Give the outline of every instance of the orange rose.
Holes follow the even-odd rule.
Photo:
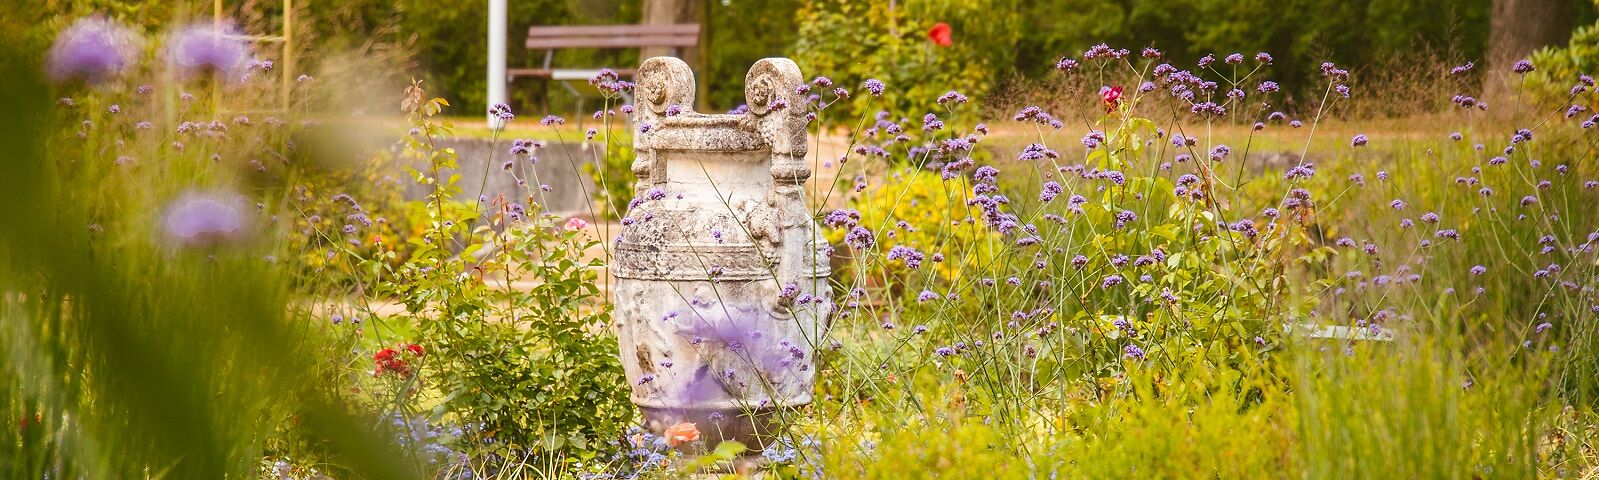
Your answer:
[[[699,441],[700,434],[695,423],[683,422],[668,427],[663,433],[667,440],[668,445],[672,447],[676,447],[684,443]]]

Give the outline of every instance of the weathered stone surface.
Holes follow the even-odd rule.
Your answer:
[[[804,184],[811,174],[807,161],[803,99],[794,90],[803,80],[796,65],[788,59],[764,59],[753,65],[745,81],[750,113],[739,115],[693,113],[694,78],[686,64],[676,58],[658,57],[646,60],[639,70],[634,121],[640,131],[635,138],[638,205],[632,209],[615,244],[612,267],[615,314],[625,371],[633,386],[632,401],[643,409],[648,425],[658,431],[681,421],[696,422],[709,444],[732,438],[759,450],[773,412],[810,403],[814,382],[814,351],[831,310],[827,247],[805,203]]]

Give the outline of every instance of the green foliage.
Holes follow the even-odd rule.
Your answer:
[[[1298,435],[1308,478],[1349,478],[1393,475],[1412,478],[1535,478],[1542,463],[1537,454],[1542,419],[1537,404],[1544,398],[1538,387],[1539,364],[1550,357],[1535,353],[1527,365],[1488,368],[1473,377],[1447,343],[1424,339],[1422,344],[1362,345],[1360,353],[1332,352],[1304,355],[1295,387],[1299,420]]]
[[[232,87],[229,95],[183,100],[179,92],[206,92],[213,84],[206,78],[177,81],[141,61],[127,76],[99,86],[45,83],[41,62],[48,38],[38,22],[52,13],[27,2],[0,14],[0,37],[19,48],[0,51],[0,75],[8,80],[0,95],[13,109],[0,123],[0,133],[18,141],[0,153],[7,174],[0,182],[5,208],[0,218],[0,385],[0,414],[8,420],[0,435],[0,475],[11,478],[204,478],[249,477],[286,418],[312,426],[295,431],[300,444],[316,444],[321,459],[377,477],[420,478],[409,465],[389,462],[397,453],[368,427],[368,418],[338,395],[348,386],[327,381],[334,368],[319,355],[333,344],[303,328],[309,313],[295,302],[287,269],[276,263],[278,225],[270,220],[289,193],[283,178],[296,169],[297,153],[286,145],[296,132],[297,117],[220,122],[209,130],[233,134],[193,135],[180,132],[182,122],[226,118],[222,112],[260,110],[271,98],[264,87],[271,77]],[[249,199],[237,213],[269,241],[249,242],[234,238],[196,244],[174,242],[165,215],[182,192],[232,187]],[[153,85],[150,94],[135,93],[140,84]]]
[[[1571,101],[1571,88],[1578,83],[1578,75],[1591,75],[1599,71],[1599,23],[1579,27],[1573,32],[1567,45],[1563,47],[1545,47],[1533,53],[1530,58],[1536,69],[1522,80],[1521,86],[1533,94],[1536,99],[1547,104],[1563,104]],[[1593,94],[1590,87],[1587,93],[1582,94],[1576,104],[1593,105]]]
[[[412,171],[415,180],[431,188],[427,201],[430,211],[424,231],[408,240],[415,243],[413,257],[380,283],[377,292],[400,299],[418,326],[414,342],[428,349],[427,361],[421,374],[441,396],[433,413],[470,429],[478,447],[491,448],[499,455],[513,455],[525,449],[542,454],[591,449],[602,439],[615,438],[633,413],[627,401],[615,340],[606,329],[611,311],[595,281],[599,259],[583,259],[581,251],[596,245],[579,230],[561,228],[552,216],[525,217],[523,211],[539,211],[533,192],[520,199],[499,199],[461,211],[445,207],[457,193],[454,176],[442,177],[439,172],[457,167],[454,150],[436,146],[451,130],[430,120],[449,104],[441,99],[430,99],[414,84],[403,103],[416,134],[407,137],[405,155],[422,160],[427,169]],[[526,201],[525,210],[511,204]]]
[[[631,169],[635,154],[630,142],[614,142],[601,159],[602,164],[585,163],[582,168],[590,176],[591,180],[599,189],[594,198],[602,207],[598,213],[602,219],[618,220],[629,210],[628,205],[634,195],[634,176]]]
[[[1357,74],[1365,68],[1380,65],[1390,58],[1409,58],[1422,51],[1443,51],[1445,58],[1480,58],[1487,47],[1489,1],[1424,0],[1412,2],[1300,0],[1277,1],[1261,0],[1136,0],[1120,2],[1066,0],[1023,4],[1019,17],[1027,33],[1016,46],[1016,70],[1036,76],[1050,72],[1056,60],[1063,56],[1076,56],[1092,45],[1105,42],[1130,48],[1149,45],[1161,49],[1172,64],[1184,67],[1206,54],[1270,52],[1275,58],[1277,81],[1296,97],[1307,97],[1319,92],[1314,69],[1324,60],[1354,66]]]
[[[798,14],[799,40],[795,47],[795,59],[804,72],[827,76],[853,93],[853,99],[839,107],[840,122],[853,126],[857,119],[884,109],[897,117],[921,118],[924,114],[945,111],[933,102],[941,94],[952,90],[978,99],[988,92],[1010,65],[1012,47],[1021,34],[1009,26],[1017,9],[1013,0],[955,1],[935,0],[903,2],[893,9],[888,2],[865,3],[835,0],[808,3]],[[929,29],[941,21],[953,26],[953,46],[937,47],[927,36]],[[875,78],[888,85],[890,93],[880,100],[872,98],[861,85],[867,78]],[[976,118],[959,116],[970,125]]]
[[[702,57],[704,65],[695,65],[697,83],[703,86],[704,96],[698,100],[707,106],[703,111],[729,110],[746,102],[743,80],[751,65],[763,58],[793,56],[795,42],[799,39],[795,15],[805,0],[718,0],[707,2],[708,16],[702,27]]]
[[[929,288],[946,287],[974,269],[993,261],[999,249],[995,242],[1002,241],[992,232],[972,224],[950,225],[979,214],[977,209],[964,203],[971,191],[941,180],[937,173],[907,167],[891,172],[879,184],[845,195],[845,202],[859,211],[861,223],[878,232],[893,232],[892,236],[882,235],[872,251],[848,251],[854,260],[834,274],[846,283],[897,287],[896,295],[915,294],[924,283]],[[923,275],[899,262],[880,259],[891,249],[902,245],[926,249],[926,255],[943,254],[945,261],[928,261],[931,274]],[[830,242],[842,245],[846,230],[833,229],[824,233]]]
[[[1363,62],[1413,39],[1430,46],[1453,34],[1445,19],[1479,18],[1485,2],[1216,2],[1119,3],[913,2],[896,7],[829,1],[806,4],[799,15],[808,72],[833,75],[855,95],[846,101],[821,93],[815,132],[860,126],[836,160],[818,143],[813,164],[839,167],[852,193],[812,199],[856,210],[875,243],[852,247],[843,228],[826,234],[849,263],[837,270],[831,329],[816,341],[817,394],[810,405],[778,414],[788,431],[764,446],[775,478],[1371,478],[1562,478],[1595,471],[1599,448],[1599,315],[1594,315],[1599,182],[1590,131],[1559,115],[1566,105],[1505,125],[1468,111],[1387,123],[1339,123],[1297,114],[1307,128],[1242,128],[1128,91],[1120,104],[1084,95],[1082,117],[968,129],[979,109],[933,103],[947,89],[976,96],[1039,49],[1071,52],[1116,35],[1154,35],[1173,58],[1268,44],[1288,78],[1313,78],[1321,47]],[[444,173],[461,159],[438,142],[454,132],[436,119],[451,103],[412,86],[402,103],[411,132],[369,169],[334,170],[300,147],[309,95],[277,121],[228,122],[224,134],[180,135],[179,126],[273,103],[272,79],[183,102],[180,93],[211,91],[211,82],[166,80],[155,67],[102,89],[44,85],[37,58],[49,31],[14,27],[0,36],[25,47],[0,52],[4,137],[21,139],[0,156],[0,416],[20,422],[0,431],[0,473],[19,478],[197,478],[319,475],[382,478],[599,474],[668,478],[752,453],[735,443],[674,449],[634,424],[600,279],[604,260],[589,232],[538,214],[537,191],[478,201]],[[259,213],[258,241],[176,246],[159,241],[165,202],[186,189],[237,188]],[[607,132],[606,155],[592,172],[611,213],[630,195],[628,142]],[[430,21],[427,44],[470,28],[468,7],[401,4],[408,22]],[[1079,70],[1092,84],[1138,85],[1155,62],[1138,59]],[[402,166],[429,191],[424,202],[405,202],[382,172]],[[933,47],[922,35],[935,20],[954,24],[955,47]],[[1221,67],[1197,73],[1253,93],[1251,75]],[[1354,338],[1307,338],[1292,328],[1307,323],[1348,328]],[[88,1],[123,15],[148,15],[164,6]],[[868,76],[886,80],[890,93],[878,100],[857,87]],[[1342,99],[1315,95],[1301,113],[1333,111]],[[796,5],[740,3],[721,11],[774,12]],[[921,129],[926,112],[956,116],[945,129]],[[929,256],[919,268],[888,253],[907,247]],[[1581,66],[1539,65],[1554,83]],[[0,10],[5,27],[42,15]],[[1028,144],[1029,160],[1006,159],[1011,144]],[[1535,139],[1506,140],[1515,128],[1535,129]],[[136,97],[128,86],[155,83],[154,95]],[[880,108],[894,112],[869,125],[856,123]],[[1233,145],[1226,160],[1206,155],[1217,144]],[[1354,133],[1372,134],[1370,146],[1350,147]],[[311,19],[322,32],[340,13]],[[1336,28],[1353,17],[1370,28]],[[417,422],[459,427],[436,433]],[[445,57],[473,48],[446,44]],[[1318,171],[1285,176],[1302,163]],[[1172,143],[1179,131],[1198,144]]]

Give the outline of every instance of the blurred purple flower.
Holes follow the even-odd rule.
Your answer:
[[[97,83],[114,77],[129,67],[138,48],[138,37],[131,30],[120,24],[100,16],[92,16],[79,19],[59,33],[50,51],[48,73],[53,80],[64,81],[80,77],[91,83]]]
[[[168,205],[163,219],[164,233],[173,240],[183,244],[192,245],[215,243],[235,238],[244,232],[246,211],[242,206],[244,201],[237,194],[218,192],[196,193],[191,192],[180,197]]]
[[[167,51],[168,59],[173,65],[186,74],[193,74],[209,71],[229,80],[236,80],[249,63],[250,49],[233,28],[227,26],[221,27],[208,23],[196,23],[173,32],[168,40]]]

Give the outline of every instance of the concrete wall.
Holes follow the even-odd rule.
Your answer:
[[[508,200],[523,202],[531,191],[535,201],[544,201],[545,211],[558,215],[589,215],[597,191],[583,165],[597,162],[603,156],[604,145],[594,143],[549,143],[537,152],[537,163],[531,163],[525,160],[516,161],[509,172],[503,169],[503,165],[509,158],[510,140],[502,140],[492,146],[492,160],[490,159],[491,143],[486,139],[454,139],[444,142],[444,146],[455,148],[459,158],[459,182],[462,197],[469,198],[477,196],[480,192],[490,200],[501,194]],[[423,199],[428,191],[427,186],[406,182],[405,196],[409,199]],[[551,190],[539,196],[539,183],[548,184]],[[516,184],[519,178],[527,183],[526,187]],[[631,176],[631,172],[615,172],[619,174]],[[484,170],[488,169],[486,186]]]

